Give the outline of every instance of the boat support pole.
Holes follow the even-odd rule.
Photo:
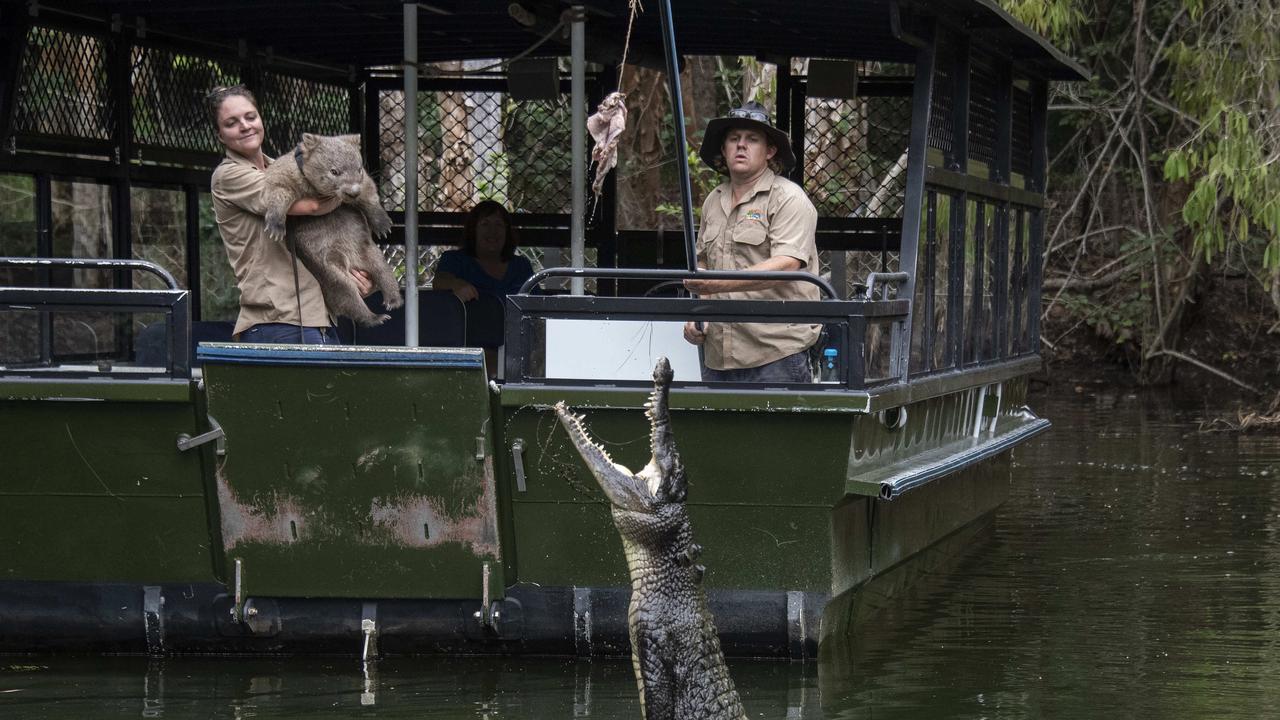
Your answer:
[[[571,141],[572,171],[571,175],[572,197],[570,230],[571,252],[571,267],[584,268],[585,243],[584,232],[586,151],[585,146],[585,27],[585,6],[575,5],[570,8],[571,20]],[[584,280],[580,277],[573,277],[570,282],[571,295],[584,295]]]
[[[418,343],[418,206],[418,124],[417,107],[418,75],[417,2],[403,2],[404,20],[404,133],[405,171],[404,192],[405,306],[405,347],[416,347]]]
[[[681,187],[682,210],[687,270],[697,272],[696,249],[693,225],[692,198],[685,123],[684,119],[679,59],[676,48],[670,0],[661,0],[661,16],[666,67],[673,107],[675,130],[676,149]]]

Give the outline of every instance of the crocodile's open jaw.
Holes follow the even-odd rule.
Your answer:
[[[575,447],[613,505],[629,511],[652,514],[663,503],[684,502],[687,486],[684,471],[677,452],[671,430],[668,403],[669,389],[673,373],[666,358],[659,358],[654,370],[654,389],[646,406],[650,423],[652,456],[650,462],[638,472],[634,473],[624,466],[614,462],[607,452],[589,436],[580,416],[571,412],[563,402],[556,404],[555,411]]]

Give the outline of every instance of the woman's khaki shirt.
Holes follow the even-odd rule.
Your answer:
[[[285,241],[274,241],[265,234],[263,217],[266,211],[264,199],[265,173],[247,159],[229,151],[226,157],[214,170],[211,183],[214,215],[240,291],[240,309],[234,330],[235,335],[259,323],[285,323],[310,327],[328,327],[331,322],[318,282],[303,264],[296,263],[298,292],[295,296],[294,259]],[[299,316],[299,301],[301,305],[301,320]]]

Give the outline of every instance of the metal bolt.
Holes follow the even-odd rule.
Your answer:
[[[250,607],[246,609],[246,613],[249,617],[253,617],[258,615],[258,609],[255,607]]]

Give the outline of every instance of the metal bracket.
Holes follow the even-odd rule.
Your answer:
[[[164,654],[164,626],[162,609],[164,604],[164,599],[161,586],[143,586],[143,613],[145,638],[148,656],[157,656]]]
[[[517,490],[522,493],[527,491],[525,470],[523,459],[523,454],[525,447],[523,439],[517,437],[513,442],[511,448],[514,469],[516,477]]]
[[[243,606],[242,583],[243,565],[241,559],[237,558],[234,562],[233,594],[233,603],[230,612],[232,619],[237,623],[241,621],[243,617]]]
[[[184,452],[213,441],[217,442],[215,451],[217,456],[225,456],[226,452],[225,433],[218,422],[211,416],[207,416],[208,422],[212,429],[204,433],[194,436],[184,433],[177,435],[177,450]]]
[[[578,657],[589,657],[592,653],[592,629],[591,592],[590,588],[576,587],[573,590],[573,609],[575,652]]]
[[[482,591],[481,608],[472,614],[482,629],[497,634],[499,629],[498,624],[501,617],[500,603],[492,600],[491,587],[492,563],[487,561],[482,564]]]
[[[362,606],[362,618],[361,622],[362,640],[361,658],[363,663],[368,663],[371,659],[376,661],[379,653],[377,645],[378,630],[377,621],[377,602],[365,602]]]
[[[249,598],[244,601],[243,612],[243,625],[247,627],[253,635],[263,637],[271,637],[277,635],[281,629],[281,616],[278,604],[273,598]]]

